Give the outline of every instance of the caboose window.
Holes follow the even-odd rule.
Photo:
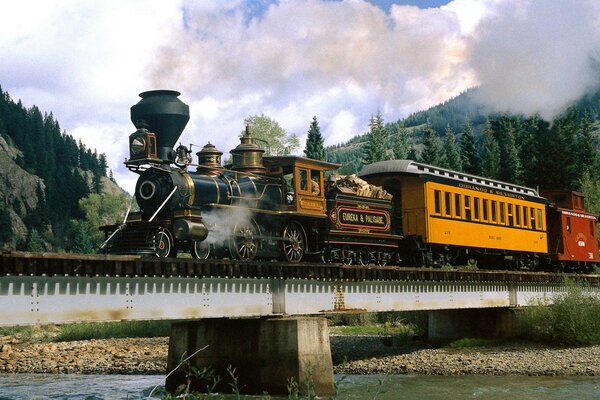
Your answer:
[[[571,219],[572,218],[568,217],[566,219],[566,229],[568,233],[571,233]]]
[[[591,219],[589,222],[590,237],[595,237],[595,232],[594,223]]]
[[[446,215],[450,216],[451,214],[451,202],[452,198],[451,197],[451,193],[447,192],[445,192],[444,195],[445,195],[444,202],[444,210]]]
[[[437,214],[441,214],[441,191],[437,190],[434,190],[434,205],[435,213]]]
[[[459,194],[455,194],[454,205],[455,203],[455,213],[456,217],[460,218],[461,216],[461,195]]]

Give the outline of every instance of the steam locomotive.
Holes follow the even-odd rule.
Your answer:
[[[231,150],[232,164],[222,166],[222,153],[209,143],[197,153],[198,164],[192,164],[191,150],[182,145],[173,148],[189,119],[189,107],[178,99],[179,92],[160,90],[141,93],[142,100],[131,108],[131,119],[137,129],[129,138],[130,157],[124,164],[139,175],[134,195],[141,212],[130,213],[123,224],[102,227],[108,237],[101,250],[115,254],[151,254],[161,257],[173,257],[180,251],[189,251],[195,258],[228,257],[241,260],[264,259],[279,259],[295,262],[310,259],[331,262],[350,262],[386,264],[396,257],[400,236],[391,233],[391,200],[367,198],[325,186],[325,173],[337,169],[340,165],[296,156],[266,157],[262,148],[257,145],[248,128],[235,149]]]
[[[139,176],[134,195],[141,211],[129,214],[123,224],[102,227],[107,239],[100,250],[115,254],[145,254],[171,258],[182,250],[199,259],[227,257],[240,260],[271,259],[299,262],[304,260],[383,265],[390,263],[413,266],[465,265],[473,262],[482,267],[517,269],[588,269],[600,261],[596,226],[598,217],[584,210],[582,193],[550,190],[542,195],[533,189],[406,160],[385,161],[365,166],[360,175],[368,190],[362,192],[342,186],[331,173],[341,165],[295,156],[266,156],[247,127],[236,148],[230,151],[231,164],[222,165],[222,152],[209,142],[197,154],[198,162],[193,163],[190,149],[185,146],[174,147],[189,119],[189,107],[178,99],[179,92],[165,90],[140,93],[141,100],[131,108],[131,119],[137,130],[129,138],[130,157],[124,164]]]

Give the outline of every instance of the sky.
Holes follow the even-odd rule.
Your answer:
[[[101,153],[105,153],[117,182],[132,193],[137,175],[126,170],[122,163],[128,155],[128,137],[135,129],[129,120],[130,107],[139,101],[138,94],[147,90],[170,89],[181,92],[180,98],[190,106],[191,119],[179,141],[195,145],[194,152],[210,141],[225,153],[236,147],[247,116],[264,114],[279,122],[288,133],[295,133],[304,144],[311,119],[316,115],[327,146],[340,143],[367,131],[370,117],[380,111],[385,121],[394,121],[447,100],[474,86],[481,87],[479,101],[491,110],[536,114],[550,119],[579,97],[599,87],[600,2],[593,0],[454,0],[450,1],[428,0],[169,0],[72,0],[20,1],[0,0],[0,86],[16,101],[20,99],[25,106],[37,105],[42,111],[52,112],[64,131]]]

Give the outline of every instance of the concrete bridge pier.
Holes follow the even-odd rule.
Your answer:
[[[511,308],[485,308],[481,309],[462,309],[429,311],[428,318],[428,338],[431,340],[438,340],[468,338],[509,338],[518,335],[518,326],[516,318],[516,310]]]
[[[288,394],[288,384],[291,378],[298,384],[301,390],[306,388],[305,383],[309,380],[317,395],[334,395],[334,385],[333,370],[327,322],[324,318],[260,318],[256,319],[205,319],[196,321],[172,323],[168,357],[168,372],[172,371],[185,359],[203,347],[207,348],[199,352],[167,378],[166,386],[168,391],[173,393],[180,384],[187,384],[189,378],[191,389],[200,392],[206,392],[211,379],[196,379],[190,372],[190,367],[195,367],[200,371],[210,366],[221,379],[214,391],[224,393],[232,393],[232,378],[226,369],[234,367],[239,392],[249,394]]]

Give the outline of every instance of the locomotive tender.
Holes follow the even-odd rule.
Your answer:
[[[178,91],[157,90],[141,93],[142,100],[131,108],[131,119],[137,129],[129,138],[130,157],[124,164],[139,176],[134,195],[141,211],[129,214],[124,224],[102,227],[108,239],[102,247],[103,252],[119,254],[148,254],[170,258],[180,251],[189,251],[195,258],[228,257],[241,260],[274,259],[296,262],[309,259],[334,262],[384,265],[391,262],[409,266],[441,266],[447,264],[464,265],[475,262],[481,267],[520,269],[588,269],[600,260],[596,230],[597,216],[584,211],[582,194],[576,192],[554,191],[541,195],[533,189],[405,160],[393,160],[366,165],[361,172],[361,178],[391,194],[391,199],[367,197],[337,187],[333,178],[326,181],[325,174],[340,165],[296,156],[265,156],[247,128],[236,148],[231,151],[232,163],[222,166],[222,153],[209,143],[197,153],[198,163],[192,164],[191,150],[184,146],[173,148],[189,119],[189,107],[178,99]]]

